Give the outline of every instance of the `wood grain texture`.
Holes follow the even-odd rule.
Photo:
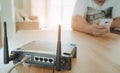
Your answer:
[[[106,35],[99,37],[97,37],[82,33],[74,31],[62,31],[62,42],[76,43],[77,45],[77,59],[73,59],[72,62],[73,60],[72,66],[72,70],[70,71],[66,71],[56,72],[55,70],[55,73],[120,73],[120,36],[115,34],[110,33]],[[27,30],[25,31],[18,31],[15,37],[13,37],[12,41],[11,39],[9,43],[10,47],[10,50],[12,50],[25,44],[31,41],[36,40],[56,42],[57,40],[57,31],[36,31],[38,30],[32,31]],[[52,73],[52,68],[41,67],[37,66],[22,64],[24,65],[20,65],[13,70],[12,73]],[[2,60],[3,60],[2,50],[0,50],[1,55],[0,56],[0,73],[7,73],[7,72],[12,65],[13,67],[13,63],[11,61],[8,65],[4,65]]]

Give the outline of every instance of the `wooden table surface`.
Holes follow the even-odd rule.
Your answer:
[[[72,66],[72,70],[70,71],[66,71],[56,72],[55,70],[55,73],[120,73],[120,36],[115,34],[110,33],[106,35],[99,37],[97,37],[82,33],[74,31],[62,31],[62,42],[74,43],[77,44],[77,58],[72,60],[73,61]],[[28,30],[24,31],[21,31],[17,32],[16,36],[12,38],[9,42],[10,51],[25,44],[31,41],[36,40],[47,41],[52,42],[56,42],[57,40],[57,31],[43,31]],[[52,68],[41,67],[37,66],[22,64],[20,65],[14,69],[11,73],[52,73]],[[2,50],[4,49],[0,49],[0,73],[7,73],[7,72],[13,65],[13,63],[11,61],[9,64],[5,65],[3,63],[3,55]]]

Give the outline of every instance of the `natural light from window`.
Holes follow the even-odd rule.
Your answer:
[[[43,0],[45,1],[41,0],[32,0],[32,10],[33,14],[32,12],[33,15],[37,15],[39,16],[40,26],[43,28],[52,29],[56,29],[58,24],[61,24],[63,29],[70,29],[71,27],[71,19],[74,6],[74,5],[76,1],[77,0]]]

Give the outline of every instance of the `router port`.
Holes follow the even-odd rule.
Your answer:
[[[40,61],[43,61],[43,58],[40,58]]]
[[[40,59],[37,57],[35,57],[35,61],[38,61]]]
[[[44,61],[47,62],[49,60],[46,58],[44,58]]]
[[[52,63],[53,61],[53,59],[49,59],[49,62]]]

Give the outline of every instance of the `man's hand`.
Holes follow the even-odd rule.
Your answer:
[[[77,15],[75,16],[73,16],[72,19],[72,29],[80,32],[88,33],[95,36],[100,36],[105,34],[108,33],[109,29],[104,26],[100,25],[102,26],[98,25],[98,23],[97,22],[93,24],[88,23],[84,17]]]
[[[89,29],[88,33],[95,36],[101,36],[107,33],[108,33],[109,29],[104,26],[102,26],[95,24],[91,24],[93,25],[90,25],[88,29]]]

